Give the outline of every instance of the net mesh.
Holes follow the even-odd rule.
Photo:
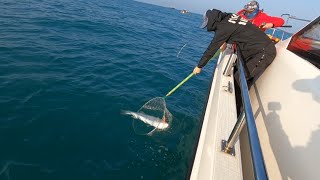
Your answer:
[[[168,128],[160,128],[165,125],[169,127],[172,120],[172,116],[168,109],[166,107],[166,103],[164,98],[162,97],[157,97],[152,99],[143,105],[137,112],[138,113],[144,114],[155,118],[149,119],[153,123],[147,123],[142,121],[138,119],[134,119],[133,122],[133,127],[134,131],[138,134],[145,135],[150,135],[154,132],[158,130],[164,130]]]

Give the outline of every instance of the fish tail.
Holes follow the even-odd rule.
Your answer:
[[[130,115],[130,111],[126,110],[121,110],[121,114],[126,115]]]

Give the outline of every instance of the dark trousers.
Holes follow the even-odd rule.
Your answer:
[[[267,46],[259,53],[246,59],[244,58],[243,66],[245,71],[246,78],[248,86],[248,91],[254,83],[259,77],[273,61],[276,56],[276,49],[274,43],[271,43]],[[240,86],[239,71],[235,69],[234,77],[235,81],[234,86],[235,84],[235,92],[237,108],[237,114],[239,115],[242,109],[242,100]]]

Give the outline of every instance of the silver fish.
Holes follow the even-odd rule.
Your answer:
[[[166,129],[168,127],[168,123],[163,120],[160,119],[156,117],[144,114],[145,113],[140,113],[129,111],[123,111],[122,113],[126,115],[131,115],[133,118],[138,119],[149,125],[150,125],[158,129]]]

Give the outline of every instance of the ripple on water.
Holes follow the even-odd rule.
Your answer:
[[[134,133],[131,118],[120,114],[121,110],[137,110],[150,99],[163,96],[192,72],[193,68],[212,38],[197,28],[202,16],[194,14],[182,15],[177,10],[131,1],[120,2],[115,0],[103,1],[96,0],[90,1],[18,1],[14,3],[4,0],[2,4],[2,14],[0,18],[0,130],[0,154],[9,161],[0,161],[0,179],[43,179],[125,179],[129,176],[133,179],[184,179],[190,164],[190,159],[198,130],[213,65],[209,64],[200,76],[193,77],[166,100],[167,107],[174,117],[167,131],[157,131],[150,136],[141,136]],[[184,43],[188,45],[180,50]],[[181,50],[178,58],[176,54]]]

